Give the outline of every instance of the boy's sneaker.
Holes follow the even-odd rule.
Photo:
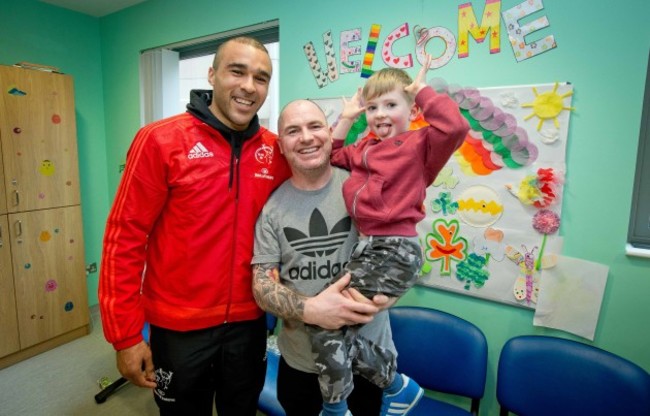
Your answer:
[[[396,393],[391,395],[384,393],[382,399],[382,405],[380,415],[385,416],[401,415],[404,416],[408,414],[413,407],[415,407],[421,398],[424,392],[422,388],[414,381],[402,373],[403,383],[402,389]]]
[[[344,416],[353,416],[352,413],[348,410],[347,410]],[[324,411],[321,411],[319,415],[320,416],[325,416],[325,415]]]

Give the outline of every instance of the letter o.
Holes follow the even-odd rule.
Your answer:
[[[442,27],[435,27],[427,29],[423,28],[419,31],[419,36],[416,45],[416,54],[418,62],[423,65],[425,64],[426,45],[432,38],[439,38],[443,40],[445,44],[445,51],[438,57],[432,60],[430,69],[438,68],[447,64],[455,54],[457,45],[455,36],[447,29]]]

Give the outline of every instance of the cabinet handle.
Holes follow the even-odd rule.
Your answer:
[[[17,220],[14,224],[16,237],[20,237],[22,234],[22,222],[19,220]]]
[[[14,190],[14,206],[18,206],[20,201],[19,194],[20,193],[16,190]]]
[[[3,247],[3,233],[1,225],[0,228],[0,248]]]

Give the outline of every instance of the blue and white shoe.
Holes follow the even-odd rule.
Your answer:
[[[348,410],[346,410],[346,412],[344,416],[353,416],[351,412]],[[326,416],[325,412],[323,411],[321,411],[319,415],[320,416]]]
[[[402,373],[403,382],[403,386],[398,392],[391,395],[384,393],[382,399],[381,416],[394,416],[398,415],[403,416],[407,415],[417,404],[423,395],[424,391],[417,383]]]

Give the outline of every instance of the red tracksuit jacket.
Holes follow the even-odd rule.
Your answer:
[[[263,128],[243,143],[239,157],[233,156],[231,145],[218,131],[189,113],[185,113],[143,127],[137,134],[128,152],[126,166],[106,227],[100,278],[100,305],[105,336],[118,350],[134,345],[142,339],[140,332],[145,320],[157,326],[180,331],[200,329],[228,322],[254,319],[262,315],[252,296],[251,262],[255,221],[270,193],[290,175],[290,171],[276,144],[276,136]]]

